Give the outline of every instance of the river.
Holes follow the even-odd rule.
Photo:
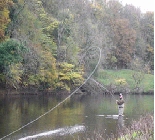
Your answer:
[[[47,95],[14,95],[0,96],[0,138],[7,136],[3,139],[10,140],[29,140],[33,139],[44,140],[51,140],[49,139],[58,140],[67,140],[80,139],[88,137],[92,137],[94,131],[104,134],[105,139],[112,133],[116,134],[117,130],[121,127],[130,125],[133,120],[137,120],[140,116],[150,112],[153,112],[154,108],[154,95],[124,95],[125,105],[124,116],[120,118],[117,116],[117,112],[118,112],[115,100],[118,99],[118,95],[114,96],[98,94],[100,95],[85,96],[80,98],[75,95],[53,110],[51,112],[50,110],[64,99],[66,97],[59,97]],[[47,114],[43,115],[47,111],[50,111]],[[29,122],[33,122],[29,124]],[[37,117],[41,116],[40,118]],[[37,120],[34,119],[38,118]]]

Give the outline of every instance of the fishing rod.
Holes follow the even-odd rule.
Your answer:
[[[101,87],[106,90],[106,92],[110,93],[112,97],[116,100],[115,96],[111,93],[111,91],[106,88],[101,84],[94,79],[92,77],[91,80],[95,82],[95,83]]]

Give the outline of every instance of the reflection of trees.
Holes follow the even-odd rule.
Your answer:
[[[47,126],[45,127],[52,128],[50,127],[55,128],[72,125],[79,124],[79,122],[83,122],[83,106],[78,102],[74,101],[74,104],[72,100],[67,100],[67,101],[57,108],[47,115],[47,117],[43,117],[43,119],[41,119],[40,124],[41,122],[44,126],[44,123],[47,123]],[[55,103],[58,104],[58,103],[59,102]]]
[[[18,129],[22,126],[29,123],[30,122],[46,112],[59,103],[56,98],[49,96],[51,97],[43,96],[25,96],[19,97],[11,97],[0,100],[0,104],[3,104],[4,111],[2,108],[0,114],[2,114],[3,118],[1,119],[2,121],[0,128],[0,130],[3,129],[1,135],[6,134],[13,131]],[[70,100],[66,100],[68,101],[63,104],[64,105],[57,108],[48,114],[36,121],[32,124],[23,129],[23,131],[18,133],[26,132],[28,135],[33,133],[35,129],[36,130],[54,129],[60,127],[75,125],[80,123],[83,122],[83,107],[80,103],[75,101],[74,103]]]
[[[19,107],[19,101],[17,101],[16,97],[5,97],[0,100],[0,117],[1,115],[0,123],[0,133],[1,131],[0,135],[1,135],[0,137],[5,135],[11,132],[13,132],[13,131],[21,126],[21,114],[22,114]]]

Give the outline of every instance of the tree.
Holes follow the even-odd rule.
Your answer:
[[[141,33],[143,38],[145,42],[145,53],[144,60],[148,66],[149,63],[150,69],[150,70],[154,70],[154,13],[152,12],[146,12],[148,13],[144,14],[143,18],[141,20]]]
[[[154,12],[146,12],[148,13],[144,14],[143,18],[141,20],[141,29],[142,35],[144,38],[146,42],[146,43],[153,47],[154,47]]]
[[[111,29],[113,33],[112,39],[113,41],[113,45],[115,46],[112,53],[114,57],[115,56],[117,60],[117,62],[116,63],[118,68],[129,68],[130,64],[131,61],[133,56],[134,50],[134,45],[136,38],[136,33],[133,29],[129,28],[129,25],[128,20],[124,19],[116,19],[110,23],[111,25]]]
[[[5,33],[5,29],[6,29],[9,22],[10,22],[9,12],[9,8],[12,4],[13,6],[13,4],[12,0],[1,0],[0,5],[0,42],[1,42],[6,38]]]

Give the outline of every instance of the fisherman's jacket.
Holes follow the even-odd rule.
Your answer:
[[[124,100],[121,100],[117,101],[117,104],[120,105],[124,104]]]

